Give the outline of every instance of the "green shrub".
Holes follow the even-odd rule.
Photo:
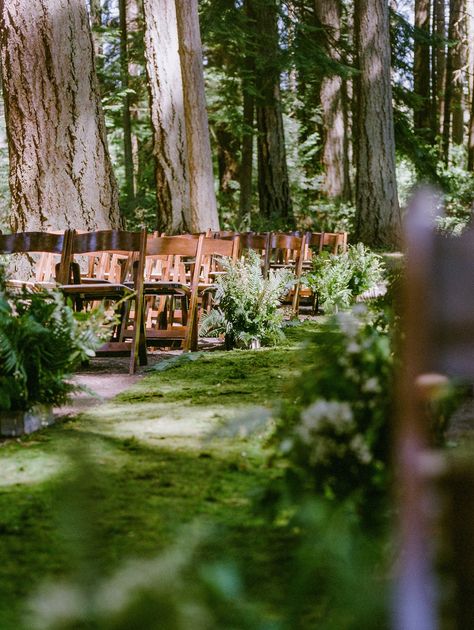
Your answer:
[[[384,268],[381,256],[366,248],[361,242],[349,247],[346,253],[335,255],[323,252],[314,257],[311,271],[304,278],[304,282],[317,294],[319,303],[326,312],[336,312],[340,309],[348,308],[360,295],[377,287],[384,280]]]
[[[217,307],[201,319],[199,335],[204,336],[224,334],[230,345],[241,345],[248,348],[255,341],[269,346],[283,339],[282,324],[282,315],[277,310],[282,296],[287,292],[293,275],[286,270],[270,271],[268,280],[262,275],[260,256],[251,250],[246,260],[234,262],[226,258],[222,262],[225,273],[217,278],[216,284],[215,303]]]
[[[66,304],[60,292],[47,290],[33,291],[24,288],[20,293],[14,293],[7,288],[3,270],[0,269],[0,410],[27,410],[36,404],[62,404],[74,387],[67,379],[80,362],[94,355],[94,351],[100,346],[107,331],[104,327],[103,311],[97,310],[87,314],[76,313]]]
[[[304,369],[293,385],[295,396],[293,404],[284,406],[276,434],[279,455],[287,462],[290,481],[295,480],[297,489],[340,499],[351,497],[363,506],[384,496],[387,489],[389,424],[391,412],[391,389],[394,362],[390,334],[384,315],[370,313],[364,305],[358,305],[350,312],[341,313],[322,325],[321,331],[308,346],[304,358]]]

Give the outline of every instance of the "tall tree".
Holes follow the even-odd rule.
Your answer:
[[[461,146],[464,137],[463,86],[463,43],[465,4],[465,0],[449,0],[449,19],[448,36],[449,44],[447,52],[443,132],[443,151],[446,163],[449,155],[449,147],[451,143]]]
[[[255,68],[257,138],[258,160],[258,186],[260,211],[263,217],[278,223],[283,223],[291,225],[294,221],[287,166],[280,81],[280,56],[277,17],[277,6],[275,0],[252,0],[248,2],[249,14],[254,24]]]
[[[176,16],[183,91],[184,116],[185,120],[187,161],[189,180],[191,227],[192,231],[219,230],[219,223],[214,185],[213,170],[204,82],[202,50],[197,0],[176,0]]]
[[[357,67],[359,72],[356,81],[356,121],[354,143],[356,158],[356,238],[371,246],[380,247],[389,247],[398,246],[401,228],[401,220],[396,181],[394,133],[392,101],[388,0],[355,0],[354,23]]]
[[[347,95],[343,78],[334,72],[323,78],[320,90],[320,101],[322,110],[323,128],[323,147],[322,156],[324,171],[324,191],[330,199],[350,199],[349,161],[345,110],[347,106]],[[341,21],[342,5],[340,0],[315,0],[315,11],[320,26],[326,52],[329,58],[334,62],[342,63],[341,46]]]
[[[175,0],[144,0],[145,32],[145,50],[149,88],[154,151],[156,163],[157,229],[169,233],[177,233],[191,230],[190,195],[188,165],[188,157],[186,145],[186,128],[180,58],[178,48],[178,37]]]
[[[415,17],[414,66],[413,70],[414,80],[414,92],[418,99],[415,105],[414,118],[414,129],[420,134],[424,136],[428,139],[431,135],[431,110],[430,103],[431,91],[430,80],[431,76],[430,67],[430,0],[415,0]]]
[[[120,224],[117,189],[107,148],[105,129],[94,65],[93,47],[89,20],[84,0],[9,0],[2,9],[0,29],[0,42],[10,161],[10,185],[12,197],[11,226],[13,231],[39,229],[60,229],[70,226],[87,229],[114,227]]]
[[[433,26],[434,44],[432,52],[432,62],[433,74],[432,83],[433,97],[432,101],[433,107],[433,117],[435,121],[436,135],[441,135],[443,128],[444,106],[444,95],[446,80],[446,28],[445,5],[445,0],[433,0]]]

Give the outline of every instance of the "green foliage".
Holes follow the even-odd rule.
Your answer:
[[[94,355],[94,350],[101,344],[104,333],[103,325],[104,319],[102,312],[97,310],[89,314],[77,314],[65,304],[61,293],[46,290],[34,291],[24,289],[18,294],[9,291],[2,271],[0,279],[0,410],[27,410],[37,403],[60,405],[74,388],[67,379],[80,362]]]
[[[287,461],[290,480],[295,483],[294,488],[304,489],[308,493],[321,493],[328,497],[340,499],[351,497],[362,508],[386,496],[388,477],[388,444],[394,360],[390,332],[384,315],[369,313],[364,306],[358,305],[350,312],[341,313],[322,325],[321,332],[312,339],[305,353],[302,373],[293,385],[294,399],[293,404],[284,406],[276,434],[280,456]]]
[[[217,278],[215,299],[218,309],[218,314],[214,311],[201,319],[200,334],[204,336],[213,330],[225,334],[230,344],[242,344],[245,348],[257,340],[263,344],[273,344],[282,339],[282,315],[277,310],[282,296],[287,292],[291,281],[291,273],[285,270],[270,271],[268,279],[263,278],[260,258],[255,252],[250,251],[247,260],[234,262],[228,259],[221,261],[225,273]]]
[[[381,256],[366,248],[361,242],[353,246],[349,246],[348,251],[342,254],[335,255],[323,252],[313,258],[312,270],[305,277],[304,281],[318,296],[319,302],[326,312],[337,311],[342,308],[346,308],[355,302],[356,298],[366,292],[373,289],[382,282],[384,269]]]

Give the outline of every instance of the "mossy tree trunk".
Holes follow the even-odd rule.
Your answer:
[[[9,0],[3,4],[0,28],[0,43],[10,161],[10,184],[12,203],[10,224],[13,231],[59,229],[69,226],[86,229],[118,227],[120,223],[117,188],[107,148],[106,133],[95,69],[91,32],[85,0]]]

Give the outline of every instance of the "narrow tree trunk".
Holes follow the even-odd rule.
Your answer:
[[[446,82],[446,31],[445,8],[445,0],[433,0],[433,30],[436,37],[435,49],[432,57],[435,70],[433,85],[435,93],[434,104],[436,115],[437,124],[436,129],[436,135],[441,135],[443,130],[444,108],[444,94]]]
[[[233,194],[232,182],[238,180],[240,167],[237,158],[239,147],[238,139],[229,127],[227,123],[219,124],[215,127],[215,134],[217,146],[217,157],[219,180],[219,191],[221,195],[228,196]],[[224,205],[229,208],[229,202]]]
[[[178,32],[179,50],[183,88],[184,110],[186,126],[186,142],[189,174],[191,221],[191,229],[194,231],[219,230],[219,223],[214,185],[213,169],[205,94],[202,53],[197,0],[176,0],[176,9]]]
[[[373,247],[395,247],[399,245],[401,221],[397,192],[391,84],[391,71],[388,6],[386,0],[356,0],[354,13],[355,17],[355,33],[358,74],[357,81],[357,110],[355,136],[357,172],[356,179],[356,238]]]
[[[273,221],[275,225],[282,224],[292,225],[294,221],[287,166],[280,87],[279,53],[276,2],[256,0],[251,5],[250,12],[255,21],[255,40],[257,49],[256,60],[256,105],[258,164],[258,184],[260,213],[266,218]]]
[[[144,0],[145,34],[145,51],[150,99],[151,120],[153,131],[153,151],[156,163],[157,229],[172,234],[191,230],[190,196],[183,90],[179,52],[175,0]]]
[[[469,30],[468,42],[469,58],[469,65],[468,63],[470,77],[469,84],[470,110],[469,124],[468,141],[468,171],[474,171],[474,0],[469,0],[467,9]]]
[[[462,75],[462,48],[464,0],[450,0],[450,9],[448,35],[449,44],[447,55],[443,134],[443,152],[446,163],[449,157],[449,147],[451,142],[458,145],[462,144],[464,134],[463,115],[463,103],[462,94],[463,90]]]
[[[129,64],[128,41],[127,12],[127,0],[119,0],[120,41],[120,61],[122,90],[124,94],[122,102],[122,117],[125,179],[125,192],[128,206],[133,205],[135,196],[134,173],[132,138],[131,101],[129,90]]]
[[[99,73],[103,68],[103,53],[102,36],[98,31],[102,26],[102,4],[101,0],[90,0],[90,11],[92,32],[97,69]]]
[[[430,82],[430,46],[428,41],[430,33],[430,0],[415,0],[415,21],[414,66],[413,70],[414,78],[414,92],[418,99],[414,111],[414,130],[429,140],[431,136]]]
[[[249,226],[252,202],[252,177],[253,167],[254,105],[254,96],[245,87],[244,82],[243,101],[243,117],[244,129],[242,139],[240,176],[240,196],[239,205],[240,221]]]
[[[337,200],[345,198],[350,187],[346,178],[349,172],[346,146],[343,96],[345,91],[342,77],[334,74],[323,78],[320,90],[320,101],[322,110],[323,126],[323,148],[322,157],[324,169],[324,191],[329,198]],[[340,46],[341,42],[341,5],[340,0],[315,0],[315,10],[318,21],[322,29],[324,44],[327,54],[333,61],[341,62]]]
[[[12,196],[11,227],[13,231],[59,229],[70,226],[86,229],[115,227],[120,224],[117,189],[107,149],[105,127],[95,72],[92,40],[89,19],[84,0],[9,0],[2,13],[0,40],[10,159],[10,185]]]

